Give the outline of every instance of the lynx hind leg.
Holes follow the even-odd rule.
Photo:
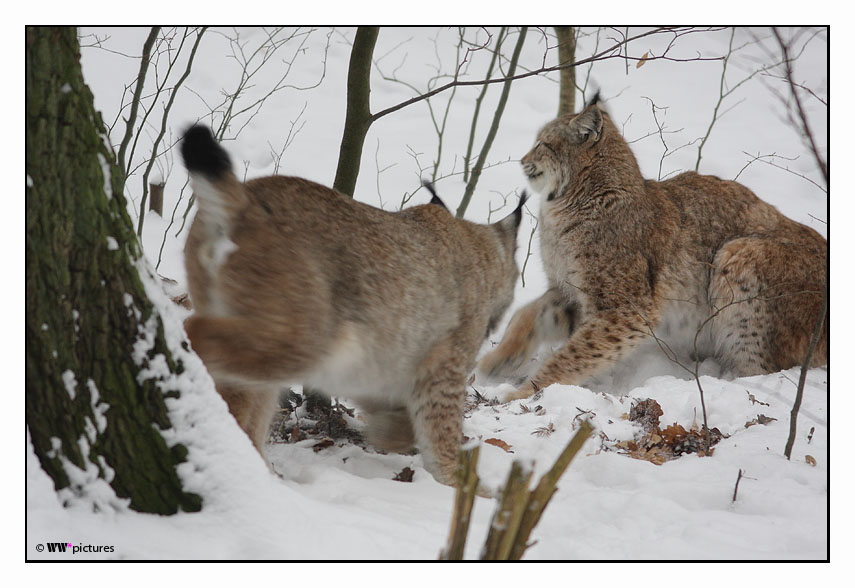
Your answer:
[[[267,461],[264,449],[268,438],[271,423],[278,407],[279,391],[275,386],[253,386],[249,385],[217,382],[217,389],[228,405],[229,410],[263,458]]]
[[[525,361],[533,357],[541,344],[566,340],[572,333],[575,322],[575,309],[567,304],[557,289],[552,288],[539,298],[518,310],[511,320],[498,346],[483,357],[478,366],[479,372],[489,379],[510,379],[526,375],[520,373]]]
[[[774,372],[797,365],[804,360],[809,340],[818,316],[824,280],[817,279],[810,259],[799,259],[803,252],[795,244],[769,239],[748,237],[733,240],[720,249],[715,257],[711,274],[709,297],[714,317],[712,325],[716,356],[735,376],[748,376]]]
[[[360,403],[360,408],[365,416],[366,422],[366,437],[368,442],[376,448],[389,452],[400,453],[408,450],[415,446],[415,436],[409,412],[406,406],[375,403]]]

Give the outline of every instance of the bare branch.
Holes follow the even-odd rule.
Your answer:
[[[772,27],[773,33],[779,44],[782,54],[785,67],[785,76],[791,90],[791,94],[794,101],[798,117],[799,129],[804,135],[807,141],[811,151],[815,158],[826,185],[828,185],[828,175],[827,164],[825,160],[821,155],[815,139],[795,83],[793,79],[792,60],[790,53],[791,49],[790,45],[784,41],[777,27]]]
[[[143,50],[140,62],[140,67],[132,100],[130,113],[126,121],[126,129],[118,153],[118,163],[124,175],[125,181],[127,178],[127,170],[125,160],[126,151],[134,130],[136,119],[146,75],[150,61],[151,49],[154,44],[161,27],[152,27],[146,40],[143,46]]]
[[[534,219],[535,223],[530,233],[526,255],[521,272],[521,276],[522,286],[525,287],[525,273],[529,259],[532,254],[532,247],[533,239],[539,225],[539,218],[530,211],[526,205],[524,207],[527,213]]]
[[[207,27],[202,27],[197,32],[196,39],[191,51],[185,71],[176,83],[167,103],[164,108],[160,132],[153,145],[152,150],[152,158],[143,175],[143,196],[141,202],[137,233],[139,237],[142,237],[142,233],[145,215],[145,205],[147,197],[148,183],[148,178],[152,167],[151,163],[156,157],[158,146],[166,131],[168,117],[179,88],[191,71],[195,55],[201,40]]]
[[[499,124],[509,95],[514,72],[525,40],[527,30],[524,26],[520,32],[519,37],[512,56],[509,71],[510,76],[506,78],[493,119],[492,123],[468,182],[461,202],[456,211],[456,216],[461,219],[474,193],[475,187],[479,179],[490,148],[497,133]]]
[[[542,67],[522,73],[498,78],[471,81],[467,80],[455,80],[428,92],[404,101],[398,104],[375,113],[372,118],[376,120],[412,104],[431,97],[452,88],[459,86],[478,86],[486,84],[503,83],[561,70],[597,61],[601,61],[616,58],[623,58],[637,61],[641,59],[622,55],[621,49],[629,42],[648,37],[661,34],[671,34],[672,38],[667,50],[661,55],[647,57],[646,61],[661,60],[679,62],[702,61],[719,61],[721,57],[704,57],[699,55],[688,58],[678,58],[667,55],[667,51],[671,50],[677,38],[690,34],[720,30],[720,28],[698,30],[692,27],[659,27],[616,42],[606,49],[588,58],[577,60],[572,63]]]

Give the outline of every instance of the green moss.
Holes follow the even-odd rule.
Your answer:
[[[76,29],[65,27],[29,27],[26,31],[26,146],[28,185],[26,192],[26,417],[36,455],[58,489],[70,485],[58,459],[49,457],[52,436],[62,440],[62,454],[81,468],[87,459],[98,466],[101,455],[116,473],[111,484],[119,497],[129,498],[133,510],[163,514],[200,509],[201,497],[184,492],[175,467],[186,458],[186,450],[169,448],[158,430],[171,427],[162,392],[152,380],[140,386],[131,352],[140,328],[135,318],[128,315],[123,296],[129,293],[144,322],[154,311],[127,251],[136,256],[141,251],[126,210],[118,167],[111,165],[112,199],[104,195],[104,175],[98,155],[112,163],[115,159],[98,134],[106,134],[80,69]],[[78,399],[87,395],[86,381],[93,380],[102,402],[108,403],[107,425],[85,457],[78,444],[88,419],[95,421],[91,402],[72,401],[61,378],[66,369],[76,374]],[[171,369],[180,369],[169,355],[161,326],[154,346],[164,354]],[[117,253],[107,249],[107,235],[126,245]],[[71,311],[80,313],[76,321]]]

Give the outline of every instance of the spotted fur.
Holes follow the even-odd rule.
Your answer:
[[[819,315],[822,297],[827,287],[827,241],[815,231],[786,217],[740,183],[688,172],[662,182],[643,179],[634,155],[605,111],[593,103],[578,114],[558,117],[539,131],[535,145],[520,163],[532,186],[544,196],[541,209],[541,248],[550,290],[515,315],[501,343],[480,362],[480,370],[491,378],[518,378],[533,350],[549,336],[556,311],[572,308],[572,334],[563,336],[562,346],[510,397],[525,397],[552,383],[580,384],[633,352],[642,341],[655,334],[664,345],[699,355],[712,356],[735,375],[742,376],[771,372],[802,364]],[[826,326],[811,365],[827,363]],[[668,340],[672,325],[689,326],[689,341]]]

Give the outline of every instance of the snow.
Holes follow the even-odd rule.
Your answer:
[[[102,170],[103,184],[103,190],[108,199],[112,199],[111,169],[105,157],[100,153],[96,153]],[[102,139],[106,141],[106,138],[102,134]]]
[[[61,375],[64,385],[69,396],[73,401],[76,394],[76,388],[77,384],[76,379],[74,373],[70,370],[65,370]]]
[[[708,421],[725,435],[710,458],[687,455],[660,465],[628,457],[614,445],[639,436],[640,428],[625,417],[635,399],[655,398],[663,410],[660,425],[698,426],[702,420],[698,384],[654,350],[649,348],[583,387],[552,385],[536,400],[477,406],[464,421],[464,434],[473,439],[498,438],[513,451],[482,443],[478,472],[488,487],[501,486],[514,458],[532,466],[537,480],[567,444],[581,418],[590,418],[596,432],[568,469],[537,528],[526,560],[823,560],[829,557],[829,372],[824,368],[809,371],[792,460],[783,457],[799,369],[730,381],[711,361],[700,368]],[[168,345],[185,366],[182,376],[169,375],[164,362],[150,360],[145,375],[182,394],[167,401],[172,428],[162,433],[169,444],[185,444],[189,460],[178,469],[187,491],[203,495],[203,511],[164,517],[130,512],[89,469],[76,472],[75,491],[56,492],[27,442],[27,559],[432,560],[446,544],[455,492],[426,473],[419,455],[381,454],[341,440],[316,453],[313,440],[268,445],[272,474],[232,418],[200,360],[182,349],[184,310],[168,300],[156,273],[185,285],[182,252],[186,228],[176,237],[189,196],[184,169],[174,151],[159,172],[165,181],[164,217],[146,212],[140,275],[163,321]],[[228,131],[226,147],[240,176],[257,177],[277,171],[332,184],[343,122],[346,71],[354,29],[320,30],[282,50],[294,63],[286,82],[309,90],[286,88],[272,95],[254,118],[239,119]],[[589,88],[600,87],[612,118],[622,125],[646,177],[661,177],[695,167],[697,139],[705,134],[719,91],[721,63],[649,61],[639,68],[612,59],[594,65]],[[827,235],[828,201],[810,154],[788,121],[768,79],[758,76],[736,89],[704,148],[700,171],[738,180],[793,218]],[[366,139],[356,198],[392,210],[412,194],[411,206],[431,198],[419,185],[437,157],[437,135],[424,101],[375,121]],[[493,221],[509,213],[526,184],[517,161],[530,147],[538,129],[556,112],[558,89],[553,76],[515,81],[499,131],[466,218],[481,222],[507,198],[509,206],[491,214]],[[221,89],[233,90],[239,73],[224,35],[233,31],[220,29],[203,40],[192,71],[170,117],[170,144],[193,121],[212,122],[205,105],[221,101]],[[444,74],[454,70],[456,29],[383,28],[375,52],[379,68],[421,88],[436,74],[435,36]],[[138,69],[125,55],[137,55],[148,29],[82,29],[82,33],[109,34],[110,52],[86,47],[81,54],[85,77],[107,122],[115,119],[123,87]],[[478,88],[457,88],[448,116],[436,190],[449,207],[456,207],[465,189],[460,172]],[[826,45],[817,42],[799,58],[797,73],[806,86],[828,96]],[[476,498],[465,558],[477,559],[488,530],[495,501]],[[541,294],[546,286],[535,237],[523,285],[518,283],[514,309]],[[407,85],[383,80],[374,68],[371,99],[374,113],[413,96]],[[725,51],[730,35],[725,31],[677,40],[680,57]],[[114,546],[110,552],[59,554],[36,551],[36,543],[59,542]],[[481,112],[474,148],[480,149],[501,89],[493,85]],[[532,198],[520,230],[519,265],[523,264],[539,202]],[[533,28],[522,56],[528,68],[540,65],[545,39]],[[246,104],[270,90],[280,74],[268,67],[247,91]],[[827,111],[811,102],[810,119],[820,145],[828,145]],[[753,70],[748,50],[731,64],[732,85]],[[139,177],[129,179],[129,211],[136,226],[141,188]],[[470,54],[469,79],[480,79],[490,57],[478,52]],[[103,430],[103,410],[93,381],[86,382],[99,413],[90,433]],[[153,323],[141,327],[140,359],[151,349]],[[634,54],[661,51],[665,38],[632,48]],[[259,29],[241,28],[241,40],[257,44],[263,35]],[[450,91],[431,101],[440,124]],[[506,388],[474,383],[480,395],[495,397]],[[392,480],[405,466],[416,471],[412,484]],[[592,36],[580,41],[577,56],[593,50]],[[655,124],[666,124],[667,158]],[[791,169],[792,173],[754,159],[757,154]],[[745,427],[760,414],[777,420]],[[110,138],[117,145],[125,126],[119,123]],[[128,295],[129,312],[139,314]]]

